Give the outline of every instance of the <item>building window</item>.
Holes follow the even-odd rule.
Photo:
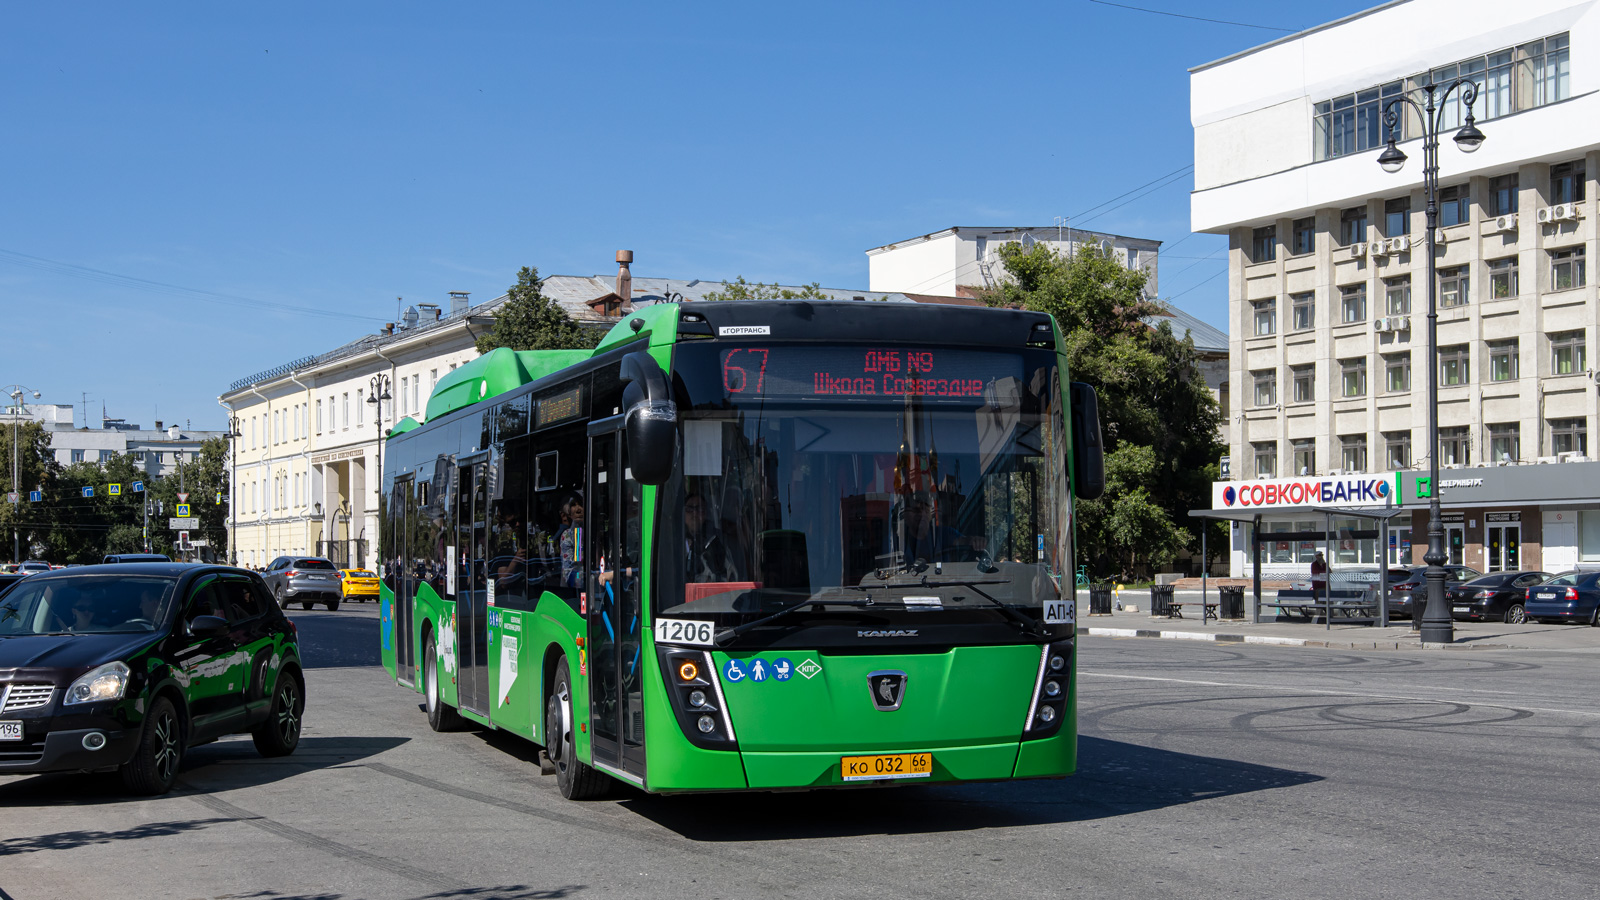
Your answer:
[[[1217,398],[1221,415],[1225,420],[1231,413],[1231,392],[1229,383],[1225,381],[1218,386],[1218,391]]]
[[[1439,193],[1438,221],[1441,226],[1451,226],[1470,223],[1470,190],[1468,185],[1459,185],[1441,189]]]
[[[1404,197],[1387,200],[1385,204],[1385,227],[1384,236],[1391,238],[1409,234],[1410,204],[1410,197]]]
[[[1459,307],[1467,304],[1469,299],[1469,284],[1468,267],[1464,265],[1439,270],[1439,307],[1444,308]]]
[[[1518,378],[1519,361],[1518,343],[1516,339],[1488,342],[1490,381],[1495,382],[1509,381]]]
[[[1365,472],[1367,468],[1367,441],[1364,435],[1341,436],[1341,454],[1343,471],[1347,473],[1356,472]]]
[[[1295,331],[1303,331],[1312,329],[1314,325],[1315,308],[1313,291],[1291,295],[1290,299],[1292,307],[1293,327]]]
[[[358,389],[355,398],[356,424],[358,428],[362,427],[364,423],[364,412],[363,391]]]
[[[1385,441],[1386,453],[1386,469],[1402,469],[1409,468],[1411,464],[1411,433],[1406,430],[1396,432],[1385,432],[1383,436]]]
[[[1310,475],[1316,471],[1315,452],[1315,441],[1310,439],[1302,439],[1293,441],[1293,462],[1295,475]]]
[[[1466,425],[1457,427],[1443,427],[1439,429],[1440,445],[1440,460],[1443,465],[1461,466],[1467,464],[1470,447],[1470,438]]]
[[[348,430],[350,423],[350,413],[349,392],[342,393],[342,430]]]
[[[1274,225],[1255,228],[1252,233],[1251,252],[1251,263],[1257,263],[1275,260],[1276,238],[1276,229]]]
[[[1366,318],[1366,284],[1361,284],[1340,286],[1341,302],[1341,321],[1346,324],[1364,322]]]
[[[99,450],[99,462],[103,464],[112,461],[115,455],[115,451],[106,449]]]
[[[1403,93],[1404,81],[1393,82],[1318,103],[1314,106],[1314,155],[1317,160],[1330,159],[1375,148],[1386,142],[1389,133],[1383,126],[1382,105]]]
[[[133,461],[137,463],[142,464],[146,462],[146,451],[135,451],[131,453]]]
[[[1366,380],[1367,362],[1365,358],[1353,358],[1340,361],[1341,369],[1341,395],[1346,398],[1366,396]]]
[[[1315,400],[1314,383],[1314,364],[1291,367],[1293,401],[1297,403],[1311,402]]]
[[[1553,419],[1549,421],[1549,429],[1551,437],[1551,450],[1553,454],[1576,453],[1586,455],[1587,444],[1586,439],[1586,418],[1570,418],[1568,419]]]
[[[1495,217],[1516,213],[1518,208],[1518,175],[1514,173],[1508,175],[1491,178],[1489,184],[1488,214]]]
[[[1490,462],[1514,462],[1520,460],[1520,426],[1516,423],[1488,424],[1490,451]]]
[[[1439,349],[1440,383],[1447,386],[1469,384],[1470,377],[1469,349],[1467,345],[1453,345],[1445,347]]]
[[[1307,217],[1294,220],[1292,227],[1292,254],[1297,256],[1313,253],[1315,245],[1315,217]]]
[[[1489,275],[1490,299],[1502,299],[1515,297],[1519,294],[1518,275],[1518,261],[1516,256],[1488,261]]]
[[[1571,96],[1569,38],[1566,33],[1547,38],[1541,42],[1535,42],[1524,47],[1533,63],[1533,68],[1538,86],[1535,101],[1542,105],[1566,99]]]
[[[400,383],[398,410],[399,414],[403,415],[407,413],[406,402],[408,395],[407,388],[409,381],[408,377],[402,376]]]
[[[1274,478],[1277,474],[1277,442],[1261,442],[1252,444],[1256,473],[1256,477],[1263,478]]]
[[[1586,369],[1586,346],[1584,331],[1571,331],[1550,334],[1551,345],[1552,375],[1582,374]]]
[[[1586,198],[1586,164],[1582,158],[1571,162],[1550,166],[1550,201],[1551,205],[1580,202]]]
[[[1341,215],[1340,234],[1341,245],[1346,246],[1366,242],[1367,220],[1367,208],[1363,206],[1343,210]]]
[[[70,451],[71,455],[71,462],[77,463],[78,462],[85,462],[85,450],[81,449],[74,449]]]
[[[315,422],[317,435],[323,433],[323,401],[319,399],[315,402],[316,418]]]
[[[1385,390],[1390,393],[1402,393],[1410,391],[1411,357],[1409,353],[1398,353],[1384,356],[1385,368]]]
[[[1385,280],[1386,315],[1408,315],[1411,311],[1411,294],[1410,275]]]
[[[1551,251],[1551,290],[1563,290],[1584,287],[1586,282],[1585,247],[1577,247],[1565,250]]]
[[[1252,371],[1254,386],[1254,407],[1268,407],[1276,405],[1276,369]]]
[[[1276,299],[1252,301],[1253,312],[1254,330],[1254,336],[1269,336],[1276,333]]]

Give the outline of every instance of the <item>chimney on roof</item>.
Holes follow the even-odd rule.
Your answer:
[[[155,420],[154,425],[156,431],[161,431],[163,428],[163,420]]]
[[[431,312],[431,320],[436,321],[442,317],[442,311],[439,305],[430,303],[420,303],[416,305],[420,315],[424,321],[428,320]]]
[[[470,292],[464,291],[450,291],[450,315],[454,316],[461,313],[465,313],[469,306],[469,300]]]
[[[619,250],[616,254],[616,260],[619,265],[619,270],[617,275],[615,292],[624,306],[631,303],[632,295],[630,265],[635,257],[632,250]]]
[[[383,335],[393,335],[395,328],[395,323],[391,322],[384,324],[382,331]]]

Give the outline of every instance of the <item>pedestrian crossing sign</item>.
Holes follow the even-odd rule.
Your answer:
[[[122,484],[108,484],[108,496],[120,496],[122,493]]]
[[[185,503],[179,503],[175,505],[175,516],[181,518],[186,518],[191,516],[191,504]]]

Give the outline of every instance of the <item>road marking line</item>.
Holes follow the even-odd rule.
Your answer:
[[[1130,680],[1174,683],[1201,686],[1226,687],[1254,690],[1273,690],[1296,694],[1308,694],[1332,696],[1344,696],[1429,703],[1461,703],[1465,701],[1448,699],[1298,687],[1268,684],[1250,684],[1106,673],[1079,670],[1078,675]],[[1547,708],[1496,702],[1484,702],[1480,705],[1523,711],[1600,717],[1600,711]],[[1460,689],[1471,693],[1473,689]]]

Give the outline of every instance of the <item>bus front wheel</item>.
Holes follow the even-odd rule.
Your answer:
[[[558,663],[546,712],[546,752],[556,769],[558,787],[563,797],[570,800],[599,799],[609,792],[612,782],[610,778],[580,761],[576,755],[574,732],[575,728],[570,673],[567,662],[564,658]]]
[[[453,731],[460,727],[462,720],[456,710],[446,705],[442,699],[438,673],[439,665],[434,638],[430,633],[424,640],[421,667],[423,672],[425,704],[429,724],[431,729],[437,732]]]

